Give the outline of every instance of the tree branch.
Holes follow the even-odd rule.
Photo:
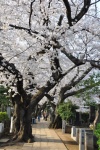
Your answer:
[[[64,48],[61,52],[65,54],[76,66],[79,66],[85,64],[84,60],[80,60],[80,59],[74,57],[71,53],[67,53]]]
[[[92,69],[92,67],[88,68],[81,76],[81,77],[74,81],[73,82],[73,78],[71,83],[70,81],[70,83],[65,85],[65,87],[62,87],[60,93],[59,97],[60,96],[61,97],[60,100],[62,103],[64,100],[64,93],[71,89],[72,87],[76,87],[74,86],[76,85],[89,73]]]
[[[60,15],[58,23],[58,26],[61,26],[64,16],[65,15]]]
[[[64,3],[66,7],[66,12],[69,25],[70,26],[72,26],[72,22],[71,13],[71,8],[69,3],[68,0],[63,0]]]
[[[63,74],[61,74],[61,77],[60,75],[57,82],[47,81],[46,85],[39,89],[38,93],[33,96],[31,100],[30,107],[32,108],[36,106],[37,104],[45,95],[47,93],[59,82],[60,82],[62,78],[66,75],[74,68],[76,67],[74,66],[72,67],[67,71]],[[49,77],[52,78],[52,77],[53,76]]]
[[[84,0],[84,5],[79,13],[79,14],[76,15],[74,19],[71,20],[76,23],[87,13],[87,12],[91,4],[91,0]]]
[[[45,95],[48,99],[49,101],[53,101],[54,99],[55,98],[47,93]]]
[[[71,12],[71,7],[68,0],[63,0],[64,4],[65,4],[66,8],[67,17],[69,26],[73,26],[73,22],[76,23],[86,14],[91,4],[91,0],[84,0],[84,5],[78,14],[72,19]]]
[[[95,62],[97,61],[90,61],[91,67],[92,65],[95,69],[96,68],[100,70],[100,61]]]
[[[36,34],[38,34],[40,33],[36,31],[32,31],[32,29],[31,32],[29,32],[31,31],[30,30],[30,29],[23,27],[15,25],[9,24],[9,26],[19,30],[24,30],[31,35],[32,34],[30,33],[33,32],[32,33]]]
[[[99,86],[100,85],[100,81],[98,82],[97,82],[91,85],[84,87],[86,88],[78,89],[80,90],[70,92],[64,95],[64,99],[65,99],[70,96],[76,95],[77,94],[82,93],[96,86]]]
[[[29,20],[29,27],[31,31],[31,20],[33,11],[32,7],[34,2],[36,1],[34,0],[33,0],[30,5],[30,9]]]
[[[23,78],[21,74],[16,68],[14,65],[15,64],[10,63],[4,59],[4,58],[0,53],[0,66],[1,66],[5,69],[10,73],[16,76],[14,77],[17,79],[17,83],[16,84],[18,93],[22,96],[23,100],[23,103],[25,99],[26,101],[27,95],[26,97],[26,93],[23,88]]]

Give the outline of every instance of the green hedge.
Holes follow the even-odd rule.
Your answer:
[[[9,120],[9,118],[6,112],[0,112],[0,122],[2,122],[6,120]]]
[[[95,130],[94,131],[95,136],[99,139],[97,141],[98,149],[99,150],[100,150],[100,123],[98,123]]]

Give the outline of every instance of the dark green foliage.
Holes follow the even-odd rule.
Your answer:
[[[98,149],[99,150],[100,150],[100,123],[98,123],[94,132],[94,133],[98,139],[97,141]]]
[[[73,102],[69,101],[68,102],[64,103],[66,102],[60,104],[57,109],[57,112],[63,120],[69,121],[70,119],[74,119],[75,117],[75,109],[79,108],[75,105],[71,103]]]
[[[6,112],[0,112],[0,122],[5,122],[3,121],[9,120],[9,118]]]

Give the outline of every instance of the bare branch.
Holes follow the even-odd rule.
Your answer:
[[[30,34],[31,36],[30,29],[23,27],[15,25],[9,24],[9,26],[15,28],[15,29],[24,30]],[[31,32],[35,34],[39,34],[40,33],[36,31],[32,31],[31,29]]]
[[[30,29],[23,27],[15,25],[9,24],[9,26],[15,28],[15,29],[24,30],[30,34]]]
[[[64,4],[65,4],[66,8],[67,17],[69,26],[73,26],[73,22],[76,23],[86,14],[91,4],[91,0],[84,0],[84,5],[78,14],[72,19],[71,12],[71,7],[68,0],[63,0]]]
[[[91,0],[84,0],[84,5],[79,13],[79,14],[76,15],[74,19],[73,20],[72,18],[73,22],[77,23],[87,12],[91,4]]]
[[[62,51],[62,53],[64,53],[76,66],[79,66],[85,64],[85,62],[84,61],[74,57],[71,53],[67,53],[64,48]]]
[[[53,101],[54,99],[55,98],[47,93],[45,95],[48,99],[49,101]]]
[[[32,45],[30,46],[21,52],[15,55],[8,60],[10,61],[15,57],[23,53],[28,50],[28,49],[32,47]]]
[[[92,65],[95,69],[96,68],[100,70],[100,61],[94,62],[96,61],[90,61],[91,67]]]
[[[36,1],[34,0],[33,0],[30,5],[30,9],[29,20],[29,27],[31,31],[31,21],[33,9],[32,7],[34,2]]]
[[[97,3],[100,2],[100,0],[96,1],[90,4],[92,5]]]
[[[50,8],[50,3],[51,5],[52,0],[49,0],[49,3],[48,8]]]
[[[58,26],[61,26],[64,16],[65,15],[60,15],[58,23]]]
[[[63,0],[64,3],[66,7],[66,12],[68,20],[69,26],[72,26],[72,22],[71,13],[71,8],[69,3],[68,0]]]

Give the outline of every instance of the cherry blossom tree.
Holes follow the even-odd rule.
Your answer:
[[[94,68],[100,70],[100,50],[99,52],[100,29],[98,28],[100,21],[100,15],[99,10],[100,0],[70,0],[72,1],[64,0],[35,0],[31,1],[23,0],[0,0],[1,7],[0,12],[1,13],[0,24],[0,35],[1,39],[0,44],[0,56],[1,84],[11,87],[11,93],[10,93],[13,106],[14,106],[14,131],[15,135],[13,139],[31,142],[33,139],[31,125],[31,114],[35,107],[52,89],[57,88],[60,94],[60,101],[64,100],[68,95],[65,91],[69,91],[79,82]]]

